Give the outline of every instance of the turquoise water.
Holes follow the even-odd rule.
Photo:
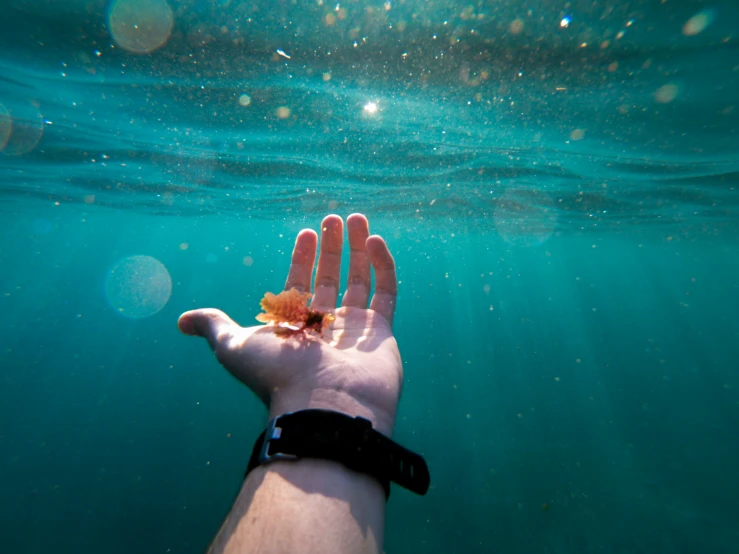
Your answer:
[[[401,279],[395,328],[407,376],[394,438],[427,458],[433,485],[426,498],[395,488],[387,508],[386,552],[643,553],[739,553],[739,374],[739,198],[736,190],[739,171],[739,55],[735,3],[678,1],[479,3],[171,2],[171,31],[162,3],[140,1],[135,7],[150,11],[143,35],[122,24],[127,13],[106,2],[4,1],[0,8],[0,406],[0,550],[11,552],[203,552],[237,492],[254,439],[265,424],[265,411],[253,395],[218,366],[204,341],[179,335],[175,323],[180,312],[197,307],[219,307],[245,326],[253,324],[263,292],[283,287],[295,234],[329,214],[366,213],[372,230],[388,239]],[[152,286],[142,288],[134,270],[155,272]]]

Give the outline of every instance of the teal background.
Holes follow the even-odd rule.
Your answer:
[[[44,134],[34,150],[0,156],[0,552],[203,552],[238,491],[253,440],[265,424],[266,412],[253,395],[218,366],[205,342],[177,333],[178,314],[196,307],[220,307],[243,325],[253,324],[263,294],[283,287],[295,234],[304,227],[318,228],[324,214],[363,212],[392,248],[401,281],[395,326],[407,377],[394,438],[428,459],[433,486],[425,498],[394,487],[387,511],[386,552],[645,553],[739,553],[739,373],[739,220],[737,216],[737,77],[733,2],[571,2],[568,13],[546,2],[470,4],[482,18],[461,17],[467,4],[398,2],[378,24],[365,3],[347,3],[348,17],[327,30],[321,23],[334,4],[172,2],[176,24],[168,45],[145,57],[114,48],[105,24],[106,2],[3,2],[0,6],[0,101],[19,124]],[[133,255],[153,256],[172,275],[172,295],[162,311],[137,321],[123,316],[106,300],[105,279],[116,262]],[[696,11],[711,8],[715,22],[697,37],[684,37],[680,28]],[[678,87],[674,102],[659,104],[653,94],[668,82]],[[515,16],[527,21],[522,36],[506,31]],[[358,25],[368,45],[354,48],[351,30]],[[606,37],[614,46],[587,49],[579,45]],[[378,118],[366,117],[361,106],[378,101]],[[567,35],[557,25],[565,12],[574,17]],[[281,121],[274,111],[285,104],[293,115]],[[246,91],[253,101],[245,110],[236,101]],[[586,129],[583,140],[571,140],[573,129]],[[291,60],[273,57],[277,48],[291,53]]]

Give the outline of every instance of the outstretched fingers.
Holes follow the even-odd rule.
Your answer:
[[[392,325],[395,310],[397,294],[397,280],[394,260],[383,238],[377,235],[372,235],[366,241],[366,249],[375,274],[375,291],[369,308],[383,315]]]
[[[342,306],[346,306],[366,309],[368,301],[371,283],[371,266],[366,247],[366,242],[369,235],[369,225],[365,216],[360,214],[352,214],[347,219],[347,226],[350,249],[350,261],[346,292],[343,297]]]
[[[371,286],[371,268],[375,274],[375,292],[370,305],[371,309],[379,313],[391,323],[394,317],[397,293],[397,280],[394,260],[384,240],[379,235],[369,236],[369,226],[366,217],[360,214],[352,214],[347,219],[350,250],[350,263],[347,288],[342,301],[343,306],[366,309]],[[321,230],[320,250],[313,292],[312,306],[316,309],[331,310],[335,308],[338,295],[343,241],[343,221],[338,215],[329,215],[322,221]],[[303,292],[311,290],[311,277],[316,256],[318,237],[312,230],[306,229],[299,233],[292,256],[291,264],[285,290],[295,288]]]

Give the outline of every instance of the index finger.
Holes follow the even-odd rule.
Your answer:
[[[317,235],[312,229],[304,229],[298,234],[292,255],[290,268],[285,286],[285,290],[289,290],[295,288],[301,292],[306,292],[311,290],[311,280],[315,261],[317,246]]]

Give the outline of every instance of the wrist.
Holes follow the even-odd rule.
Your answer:
[[[385,492],[378,480],[368,474],[356,472],[336,461],[316,458],[303,458],[293,461],[275,461],[259,466],[248,474],[246,484],[257,483],[262,486],[273,487],[277,486],[290,488],[300,492],[295,494],[317,494],[346,501],[359,500],[376,502],[384,506],[386,502]]]
[[[269,406],[269,419],[288,413],[308,409],[321,409],[334,411],[355,417],[360,416],[370,421],[375,430],[390,438],[393,430],[395,419],[395,410],[391,413],[386,409],[381,409],[344,392],[322,389],[314,389],[306,392],[294,391],[273,394]]]

